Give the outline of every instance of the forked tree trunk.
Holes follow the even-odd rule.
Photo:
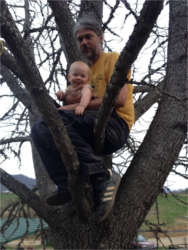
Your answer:
[[[73,213],[71,219],[67,215],[67,220],[65,220],[63,226],[54,223],[53,232],[55,242],[55,249],[116,249],[118,248],[125,249],[129,248],[130,243],[158,195],[162,189],[164,183],[181,149],[185,139],[186,133],[186,75],[187,67],[186,69],[187,55],[186,57],[187,43],[186,35],[187,29],[187,5],[186,1],[179,2],[177,1],[170,1],[170,8],[169,44],[168,51],[168,63],[166,79],[166,83],[163,90],[163,95],[156,115],[143,142],[122,181],[113,215],[104,223],[98,225],[91,222],[87,225],[81,224]]]
[[[33,196],[34,203],[28,196],[22,196],[31,206],[36,207],[37,202],[40,206],[38,210],[38,214],[41,218],[45,219],[49,226],[53,237],[54,249],[128,249],[133,238],[144,219],[150,208],[160,192],[167,177],[182,147],[186,134],[186,80],[187,40],[186,36],[187,32],[187,5],[186,1],[178,1],[170,0],[170,18],[169,42],[168,57],[168,65],[166,79],[166,83],[163,90],[163,95],[156,115],[142,144],[136,154],[128,170],[122,179],[113,213],[104,223],[97,224],[94,218],[90,218],[87,224],[81,223],[74,208],[70,205],[52,209],[43,204],[36,196]],[[19,192],[23,192],[20,187]]]
[[[31,147],[33,163],[34,168],[36,177],[37,190],[42,200],[45,201],[48,196],[53,192],[55,191],[56,187],[55,185],[50,178],[40,158],[39,154],[36,149],[31,140]],[[32,129],[33,124],[40,118],[30,113],[29,114],[29,118],[30,126]],[[33,105],[32,110],[36,108],[35,105]]]

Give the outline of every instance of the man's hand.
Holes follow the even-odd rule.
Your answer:
[[[59,110],[71,110],[67,107],[69,106],[62,106],[57,109]]]
[[[85,109],[86,108],[82,105],[78,105],[75,109],[75,114],[78,115],[82,115],[84,113]]]
[[[59,107],[58,110],[74,110],[75,114],[78,115],[82,115],[83,114],[85,110],[85,106],[81,105],[77,103],[76,104],[72,104]]]
[[[80,104],[77,103],[75,104],[71,104],[62,106],[57,109],[59,110],[75,110],[75,108]]]
[[[56,97],[57,95],[58,100],[63,101],[64,97],[65,97],[65,93],[61,90],[60,90],[56,92]]]

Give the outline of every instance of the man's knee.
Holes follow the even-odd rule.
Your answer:
[[[53,145],[53,140],[50,132],[47,126],[44,121],[37,121],[33,126],[31,130],[31,134],[32,140],[33,140],[36,147],[41,146],[44,148],[51,148]]]
[[[35,123],[32,128],[31,131],[31,136],[34,141],[34,142],[41,139],[42,138],[47,136],[50,135],[50,132],[48,128],[44,122],[45,121],[41,120],[36,122]]]

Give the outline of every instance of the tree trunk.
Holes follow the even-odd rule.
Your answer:
[[[53,192],[54,192],[56,188],[55,185],[50,178],[46,170],[35,147],[31,140],[31,148],[32,152],[33,164],[35,172],[37,185],[37,189],[40,195],[40,197],[45,203],[46,198]],[[31,113],[30,111],[29,116],[29,120],[31,129],[33,125],[38,119],[38,115],[37,117],[32,114],[36,112]],[[36,108],[35,105],[32,105],[32,110]]]
[[[69,220],[64,224],[64,228],[61,228],[61,234],[56,230],[52,230],[55,234],[55,249],[65,248],[88,249],[92,248],[105,249],[116,249],[118,248],[125,249],[129,248],[130,243],[158,195],[161,191],[164,183],[183,145],[186,135],[186,95],[186,57],[187,41],[186,37],[187,9],[187,5],[185,1],[180,2],[170,1],[170,24],[169,37],[168,60],[168,65],[166,79],[166,83],[164,87],[162,96],[157,113],[141,146],[135,156],[128,170],[122,180],[113,214],[107,221],[99,225],[91,223],[86,225],[77,224],[75,220],[72,226]]]
[[[93,15],[99,22],[100,23],[102,24],[103,10],[103,1],[101,0],[94,1],[82,0],[81,3],[79,14],[79,15],[78,19],[82,17],[83,16],[87,15],[88,16]]]
[[[34,209],[40,217],[46,220],[51,230],[55,249],[128,249],[132,240],[160,191],[180,151],[186,136],[186,98],[185,94],[186,90],[186,59],[187,42],[186,38],[187,30],[187,5],[186,1],[176,1],[170,0],[170,29],[168,57],[168,65],[165,85],[157,113],[142,144],[136,154],[128,170],[122,179],[113,213],[105,222],[98,224],[94,213],[86,224],[82,223],[74,208],[71,204],[58,208],[50,208],[42,203],[39,198],[34,194],[30,200],[30,192],[22,186],[18,186],[18,195]],[[24,62],[22,62],[22,66],[28,76],[31,76],[34,84],[37,80],[29,69],[24,67]],[[3,172],[4,182],[8,185],[8,177]],[[18,46],[18,51],[23,46]],[[11,37],[7,37],[10,43]],[[4,34],[8,31],[4,29]],[[26,80],[30,83],[30,78]],[[40,100],[37,105],[41,105]],[[14,42],[13,47],[17,45]],[[17,53],[15,48],[15,54]]]
[[[1,72],[2,75],[7,84],[10,89],[14,94],[22,103],[29,110],[30,124],[31,128],[33,124],[33,123],[38,120],[41,116],[36,106],[32,101],[30,96],[26,89],[20,87],[20,86],[17,79],[11,72],[8,68],[2,65]],[[31,146],[33,155],[33,161],[37,182],[37,187],[41,198],[44,199],[55,189],[55,185],[53,184],[46,171],[37,152],[36,151],[33,144],[31,142]]]

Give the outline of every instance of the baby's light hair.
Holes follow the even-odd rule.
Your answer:
[[[81,65],[87,66],[88,70],[88,77],[90,81],[91,77],[91,70],[89,65],[87,65],[89,64],[85,62],[80,60],[79,62],[79,60],[74,62],[70,65],[69,72],[71,71],[71,67],[77,64],[78,65],[83,64]]]

